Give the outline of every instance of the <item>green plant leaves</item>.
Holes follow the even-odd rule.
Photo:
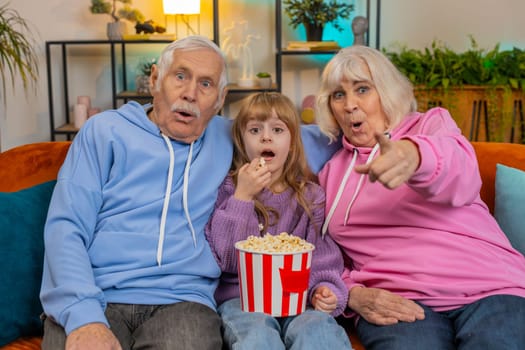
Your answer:
[[[32,45],[33,43],[29,25],[19,14],[16,10],[8,8],[8,4],[5,4],[0,7],[0,73],[2,80],[2,93],[4,106],[6,101],[6,83],[9,77],[14,90],[15,84],[15,77],[19,75],[22,80],[24,89],[27,90],[29,83],[36,81],[39,72],[38,69],[37,55]]]
[[[453,51],[438,41],[433,41],[431,47],[420,50],[409,49],[403,46],[395,50],[382,49],[383,51],[400,71],[406,75],[414,85],[421,85],[431,88],[439,87],[446,88],[450,86],[473,85],[506,85],[515,89],[520,88],[525,91],[525,51],[515,48],[513,50],[499,51],[499,44],[489,51],[479,48],[474,38],[470,37],[470,47],[467,51],[459,53]]]
[[[341,32],[342,28],[336,20],[339,18],[345,19],[349,18],[351,13],[354,9],[354,5],[343,2],[339,2],[336,0],[283,0],[284,11],[290,19],[289,23],[294,29],[301,24],[310,23],[316,26],[323,26],[328,23],[332,23],[333,27]]]

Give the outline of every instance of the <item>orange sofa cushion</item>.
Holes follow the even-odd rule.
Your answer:
[[[13,148],[4,152],[0,153],[0,184],[0,191],[7,192],[13,192],[39,184],[51,180],[56,179],[58,171],[64,160],[70,144],[69,140],[59,142],[45,142],[28,144]]]
[[[525,145],[521,144],[486,142],[472,142],[478,159],[480,172],[483,183],[480,192],[481,197],[488,206],[491,212],[494,213],[495,186],[496,166],[497,163],[503,164],[518,169],[525,170]]]
[[[40,350],[41,346],[42,338],[40,337],[34,336],[36,337],[30,337],[17,339],[17,340],[9,344],[0,347],[0,350]]]

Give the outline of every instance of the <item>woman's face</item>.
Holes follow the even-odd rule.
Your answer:
[[[343,132],[345,137],[352,145],[360,147],[372,147],[376,144],[375,133],[382,133],[386,131],[388,126],[388,122],[387,117],[382,108],[380,98],[374,86],[368,82],[362,81],[349,81],[345,79],[341,83],[339,87],[333,91],[330,97],[330,106],[336,120]]]

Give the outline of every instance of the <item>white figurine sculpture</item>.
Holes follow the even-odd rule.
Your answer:
[[[352,30],[354,37],[354,41],[353,45],[366,45],[365,42],[365,35],[368,29],[368,19],[362,16],[357,16],[353,19],[352,24]]]
[[[241,67],[241,75],[238,80],[238,85],[246,87],[254,86],[256,81],[254,72],[252,52],[250,46],[253,40],[257,40],[261,37],[252,34],[248,34],[247,25],[247,21],[244,20],[239,22],[232,22],[231,26],[225,29],[225,38],[222,45],[221,45],[226,56],[230,56],[234,60],[239,60]]]

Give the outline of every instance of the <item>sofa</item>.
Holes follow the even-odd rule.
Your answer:
[[[0,311],[0,326],[3,332],[9,329],[9,335],[2,335],[0,350],[25,349],[40,349],[41,337],[41,330],[38,317],[41,312],[41,308],[38,298],[43,253],[42,230],[49,199],[57,173],[70,145],[70,141],[36,143],[19,146],[0,153],[0,236],[4,236],[0,242],[1,253],[4,258],[0,270],[0,307],[8,309]],[[479,163],[483,183],[481,195],[493,214],[495,209],[496,175],[496,162],[514,168],[525,170],[525,145],[504,143],[473,142]],[[350,322],[344,322],[355,350],[364,350],[353,330]],[[27,229],[19,222],[32,221],[34,216],[40,216],[39,220],[33,228]],[[25,270],[19,270],[18,267],[29,263],[33,264]],[[31,246],[25,250],[18,251],[19,245]],[[25,320],[18,317],[23,311]],[[14,213],[19,206],[19,211]]]

